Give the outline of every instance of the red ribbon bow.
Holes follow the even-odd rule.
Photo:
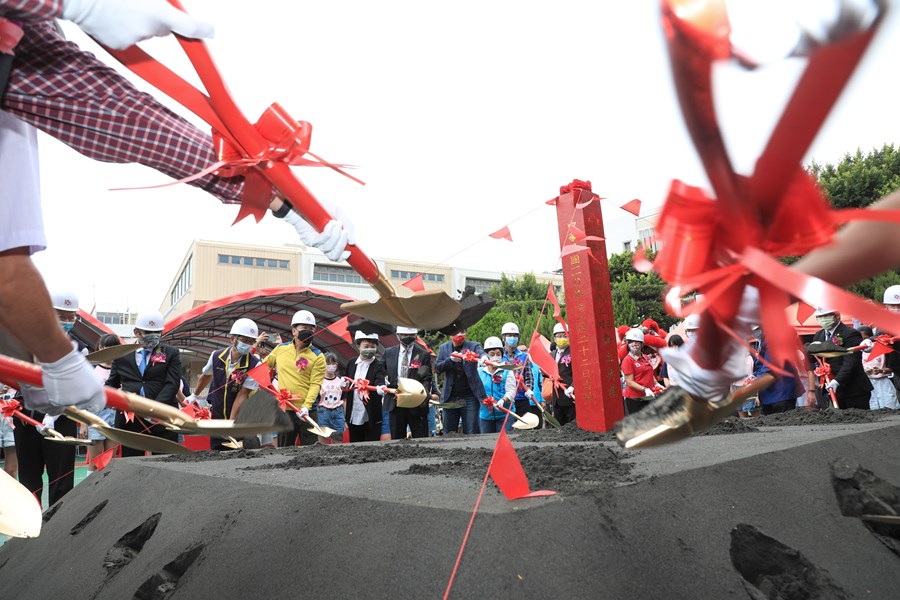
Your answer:
[[[354,381],[354,388],[359,394],[364,403],[367,404],[369,397],[369,390],[370,382],[366,379],[361,378]]]
[[[0,417],[9,419],[12,424],[12,418],[16,412],[21,409],[21,405],[18,400],[12,399],[0,400]]]
[[[823,357],[816,356],[817,362],[818,364],[814,371],[814,373],[818,379],[819,385],[823,387],[833,378],[831,366]]]

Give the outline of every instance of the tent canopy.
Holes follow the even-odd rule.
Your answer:
[[[230,345],[229,330],[236,319],[244,317],[254,320],[262,333],[280,334],[285,342],[290,339],[291,318],[297,310],[309,310],[316,318],[317,328],[313,344],[324,351],[332,351],[345,361],[358,355],[356,351],[345,339],[325,329],[348,314],[339,305],[356,299],[332,292],[306,287],[282,287],[254,290],[235,294],[208,302],[182,314],[166,323],[163,336],[163,341],[199,358],[206,358],[214,350]]]

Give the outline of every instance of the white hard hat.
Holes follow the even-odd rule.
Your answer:
[[[512,334],[519,334],[519,330],[517,325],[512,322],[506,322],[502,327],[501,331],[501,335]]]
[[[685,330],[690,330],[699,329],[700,323],[700,314],[692,313],[687,316],[684,320],[683,325]]]
[[[77,294],[70,290],[62,289],[64,290],[54,290],[51,296],[51,300],[53,308],[58,310],[76,312],[79,308],[79,300]]]
[[[814,314],[814,316],[822,316],[830,314],[833,314],[838,312],[836,309],[828,307],[816,307]]]
[[[418,331],[416,328],[407,327],[403,326],[396,326],[396,335],[417,335]]]
[[[316,326],[316,321],[314,315],[310,311],[306,310],[298,310],[293,316],[291,323],[292,327],[294,325],[302,324]]]
[[[483,345],[483,349],[486,351],[492,349],[503,349],[503,344],[498,336],[491,336],[486,339]]]
[[[230,335],[238,335],[256,339],[259,334],[258,328],[255,322],[248,318],[241,318],[235,321],[230,331]]]
[[[361,340],[371,340],[377,342],[379,341],[379,337],[377,333],[366,333],[361,330],[357,330],[354,335],[354,342],[357,343]]]
[[[162,314],[157,311],[147,311],[138,313],[135,323],[135,328],[145,331],[161,332],[164,328],[164,322]]]
[[[636,328],[632,328],[626,333],[624,337],[626,341],[637,341],[643,343],[644,341],[644,334],[641,330]]]
[[[567,333],[566,330],[565,326],[561,323],[557,322],[554,326],[553,330],[553,334],[562,333]]]
[[[900,304],[900,285],[892,285],[887,288],[884,293],[883,300],[883,304]]]

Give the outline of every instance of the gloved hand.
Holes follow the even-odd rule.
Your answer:
[[[45,415],[42,421],[42,426],[36,428],[41,435],[45,435],[48,429],[53,429],[58,416]]]
[[[860,345],[861,346],[866,350],[870,350],[874,345],[875,341],[871,338],[865,338],[867,339],[863,339]]]
[[[836,379],[832,379],[825,385],[825,389],[826,391],[831,390],[837,391],[838,387],[839,387],[839,383]]]
[[[211,24],[196,19],[184,12],[175,8],[165,0],[63,0],[62,18],[78,24],[80,28],[103,44],[111,48],[121,50],[148,38],[176,33],[189,38],[209,38],[213,36],[214,30]]]
[[[462,362],[462,358],[451,353],[450,360],[457,363]]]
[[[209,404],[204,396],[199,396],[192,394],[186,398],[185,402],[189,404],[194,403],[198,404],[202,408],[210,406]]]
[[[485,355],[483,355],[478,358],[477,364],[480,367],[484,366],[485,363],[489,361],[488,357]]]
[[[48,406],[44,408],[36,406],[25,406],[29,408],[35,408],[51,415],[58,415],[62,413],[65,406],[75,405],[75,407],[97,413],[106,406],[104,388],[95,374],[92,367],[82,354],[73,349],[70,353],[53,363],[40,363],[43,373],[43,387],[46,391]]]
[[[321,233],[317,231],[292,208],[283,219],[294,227],[304,244],[319,249],[331,260],[335,262],[345,260],[350,256],[350,252],[345,249],[348,244],[355,244],[354,227],[337,206],[322,204],[333,217],[326,225]]]
[[[495,400],[494,404],[499,407],[503,407],[505,402],[509,401],[508,400],[507,398],[500,398],[502,399]]]
[[[573,386],[569,386],[564,392],[565,395],[570,398],[574,398],[574,388]]]
[[[649,388],[644,388],[643,392],[645,397],[652,397],[655,395],[653,391]]]
[[[380,396],[384,396],[387,392],[388,388],[383,385],[379,385],[375,387],[376,391]]]
[[[526,389],[524,394],[529,400],[533,401],[535,397],[533,391],[530,389]]]
[[[305,419],[309,417],[309,410],[305,407],[301,407],[300,410],[295,413],[300,419],[301,420],[307,420]]]

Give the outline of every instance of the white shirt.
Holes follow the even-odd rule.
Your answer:
[[[36,129],[8,113],[0,110],[0,183],[0,212],[3,216],[0,222],[0,251],[26,247],[30,254],[45,249],[47,244],[44,232],[40,199],[40,188]]]
[[[369,417],[366,406],[361,396],[359,390],[354,389],[352,410],[350,423],[354,425],[362,425],[368,422]],[[354,380],[365,379],[368,371],[369,366],[373,363],[374,359],[362,360],[361,358],[357,360],[357,365]],[[371,394],[377,392],[368,392]]]
[[[405,376],[402,371],[404,364],[408,366],[408,362],[412,361],[412,355],[415,344],[410,344],[408,347],[401,344],[398,359],[398,366],[397,377],[408,377],[408,371]]]

